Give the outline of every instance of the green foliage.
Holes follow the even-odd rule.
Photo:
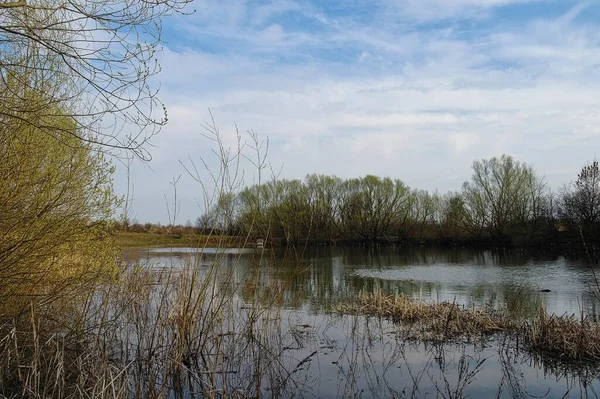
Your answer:
[[[233,198],[231,194],[219,202],[228,204],[226,214],[234,216],[230,223],[237,227],[237,232],[252,236],[281,238],[289,244],[305,242],[333,242],[339,240],[354,240],[367,242],[386,241],[390,242],[438,240],[449,243],[460,241],[491,241],[524,245],[544,243],[557,232],[555,199],[547,189],[544,181],[531,166],[505,155],[499,158],[474,161],[472,180],[464,183],[462,192],[442,195],[424,190],[412,190],[401,181],[369,175],[362,178],[342,179],[333,176],[309,175],[303,180],[280,180],[245,188]],[[587,168],[577,187],[588,187],[583,182],[594,178],[593,168]],[[213,214],[219,214],[216,208]]]
[[[466,221],[471,231],[479,235],[486,233],[502,239],[516,235],[529,221],[538,217],[540,212],[540,204],[545,193],[545,184],[531,166],[514,160],[511,156],[504,156],[488,160],[474,161],[473,166],[473,176],[470,182],[465,182],[463,186],[463,196],[467,213]]]
[[[29,114],[26,119],[11,118],[0,126],[0,233],[0,278],[2,282],[1,296],[26,298],[32,295],[38,296],[51,290],[62,289],[71,281],[82,278],[87,273],[114,263],[112,247],[106,239],[109,232],[109,226],[107,222],[118,202],[112,190],[111,175],[114,169],[105,158],[88,143],[82,141],[75,132],[75,126],[70,118],[47,119],[43,131],[28,121],[33,115]]]
[[[369,175],[361,179],[350,179],[343,183],[340,208],[340,223],[343,227],[343,233],[348,236],[355,234],[368,241],[376,240],[383,237],[393,225],[396,229],[404,223],[409,210],[410,194],[409,188],[400,181],[387,178],[382,179],[378,177]]]
[[[437,220],[439,221],[439,228],[438,233],[440,238],[445,240],[454,239],[460,239],[465,237],[465,233],[464,229],[466,216],[465,204],[462,196],[458,193],[448,193],[440,198],[439,203]]]
[[[245,188],[241,192],[223,195],[211,212],[203,217],[203,224],[219,229],[226,225],[235,227],[229,233],[265,238],[278,238],[287,243],[354,241],[373,242],[384,241],[391,242],[435,240],[453,245],[462,242],[528,245],[544,245],[555,243],[560,238],[559,230],[568,230],[579,237],[583,234],[588,240],[600,239],[600,170],[597,162],[584,166],[572,190],[563,192],[559,198],[548,189],[544,180],[531,166],[504,155],[498,158],[474,161],[472,178],[463,184],[462,191],[442,195],[424,190],[412,190],[401,181],[369,175],[362,178],[343,179],[333,176],[309,175],[303,180],[275,180]]]
[[[437,193],[431,194],[425,190],[415,190],[412,194],[412,205],[410,208],[410,222],[413,228],[413,235],[421,239],[424,237],[426,228],[435,225],[436,221],[436,215],[440,206],[440,198]]]

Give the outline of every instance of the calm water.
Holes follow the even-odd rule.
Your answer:
[[[196,249],[164,248],[139,252],[141,259],[155,267],[177,269],[187,262],[193,262],[200,267],[208,267],[216,261],[220,268],[233,268],[240,299],[250,305],[259,297],[266,302],[279,298],[276,303],[282,307],[281,319],[293,338],[288,354],[294,367],[292,373],[298,397],[506,397],[597,397],[600,387],[598,368],[567,364],[542,356],[532,356],[511,340],[497,337],[481,342],[457,342],[439,345],[402,341],[396,332],[397,326],[390,322],[374,318],[331,315],[331,307],[365,290],[404,294],[425,301],[454,301],[464,305],[506,308],[520,316],[534,314],[541,306],[556,314],[585,312],[596,316],[600,311],[594,294],[596,265],[589,262],[585,256],[567,258],[564,254],[478,251],[461,249],[440,250],[420,248],[410,250],[350,248],[296,251],[220,250],[210,249],[199,253]],[[270,396],[269,388],[265,388],[264,395]]]
[[[354,248],[314,248],[301,251],[242,250],[228,249],[205,249],[203,254],[192,248],[161,248],[144,251],[142,255],[145,261],[163,267],[178,267],[192,256],[205,259],[205,265],[210,265],[216,253],[222,254],[219,261],[226,267],[237,267],[239,280],[248,284],[256,284],[257,273],[260,285],[278,284],[284,292],[286,308],[301,309],[317,313],[330,309],[332,305],[363,291],[381,290],[386,293],[403,293],[413,298],[428,301],[452,301],[469,306],[486,306],[498,309],[506,308],[525,315],[535,312],[543,305],[551,314],[580,313],[581,309],[590,314],[600,314],[599,302],[594,295],[597,290],[594,277],[595,270],[600,273],[600,266],[590,263],[585,256],[571,257],[556,253],[522,253],[518,251],[502,251],[498,252],[461,249],[438,249],[422,248],[401,250],[390,248],[376,249]]]

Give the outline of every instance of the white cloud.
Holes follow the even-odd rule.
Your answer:
[[[540,0],[388,0],[386,3],[385,11],[389,17],[401,17],[406,20],[411,20],[415,22],[427,22],[455,18],[470,19],[488,16],[488,13],[495,8],[522,3],[530,3]]]
[[[457,153],[461,153],[468,149],[477,141],[477,137],[475,134],[459,133],[454,133],[450,135],[450,143],[453,147],[454,151]]]
[[[169,192],[169,177],[182,172],[177,160],[188,157],[210,156],[209,143],[198,134],[211,108],[229,143],[234,146],[234,122],[244,131],[249,128],[270,139],[270,158],[275,168],[284,164],[282,176],[300,178],[309,173],[335,174],[346,177],[374,174],[402,179],[414,187],[444,191],[460,189],[460,184],[469,177],[472,160],[508,153],[525,162],[533,162],[538,170],[546,174],[551,185],[558,186],[586,160],[593,158],[600,142],[600,29],[573,22],[586,9],[577,7],[553,19],[534,19],[517,27],[499,24],[472,36],[459,35],[454,27],[430,31],[391,32],[380,19],[360,27],[356,21],[323,16],[318,10],[299,8],[296,2],[272,3],[262,10],[242,1],[221,6],[215,3],[206,9],[208,26],[197,25],[190,29],[228,39],[242,40],[250,47],[247,51],[214,53],[197,48],[172,46],[163,53],[162,96],[168,107],[170,123],[155,141],[153,174],[146,169],[138,173],[151,179],[152,185],[138,184],[138,198],[156,197],[156,192]],[[510,4],[510,0],[427,1],[401,1],[410,12],[428,17],[425,9],[432,8],[441,16],[464,15],[465,10],[492,12],[494,8]],[[277,16],[294,12],[307,15],[326,27],[325,32],[292,32]],[[192,182],[182,183],[179,194],[190,202],[199,190]],[[140,219],[154,220],[150,204],[140,205]],[[302,54],[302,62],[281,61],[286,54]],[[194,216],[195,209],[182,210],[184,219]],[[156,214],[164,207],[162,199],[156,202]],[[309,55],[321,51],[331,51],[325,57]],[[223,21],[208,21],[222,14]]]
[[[366,51],[362,51],[358,58],[358,60],[361,62],[368,62],[372,57],[370,53]]]

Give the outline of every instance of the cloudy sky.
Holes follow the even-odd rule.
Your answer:
[[[573,180],[582,165],[600,154],[600,1],[577,2],[566,0],[423,0],[260,1],[198,0],[189,7],[197,12],[164,20],[165,47],[161,55],[161,98],[168,108],[169,123],[153,141],[152,163],[132,165],[133,201],[129,217],[141,221],[168,222],[165,194],[172,198],[171,179],[181,175],[177,188],[181,209],[177,222],[193,221],[202,211],[197,202],[202,202],[202,187],[187,175],[180,162],[201,164],[200,157],[214,169],[213,143],[202,135],[202,124],[210,120],[210,108],[227,146],[235,143],[235,125],[243,135],[250,129],[269,142],[269,163],[280,178],[301,178],[310,173],[333,174],[344,178],[372,174],[400,179],[412,187],[440,191],[459,190],[462,182],[470,178],[472,160],[510,154],[518,160],[533,164],[553,188]],[[127,186],[123,167],[116,176],[116,189],[123,195]],[[245,164],[247,184],[257,177]]]

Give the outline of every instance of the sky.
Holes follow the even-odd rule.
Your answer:
[[[373,175],[402,179],[409,187],[441,192],[456,191],[470,178],[472,161],[506,154],[534,166],[553,189],[573,181],[584,164],[599,155],[600,143],[600,1],[538,0],[406,0],[282,1],[204,0],[191,3],[189,14],[164,19],[163,33],[165,41],[161,54],[160,97],[168,109],[169,122],[152,141],[150,163],[134,162],[129,169],[129,191],[124,167],[118,165],[115,180],[116,193],[132,198],[128,214],[133,221],[168,223],[173,216],[173,178],[177,179],[177,223],[193,222],[203,211],[203,188],[211,190],[209,171],[219,171],[214,142],[206,137],[203,125],[215,118],[225,147],[236,148],[236,128],[248,154],[252,155],[250,131],[268,144],[268,163],[259,178],[302,178],[314,172],[346,178]],[[239,165],[244,171],[243,185],[258,181],[258,173],[248,160]],[[188,174],[193,163],[199,171],[200,183]]]

